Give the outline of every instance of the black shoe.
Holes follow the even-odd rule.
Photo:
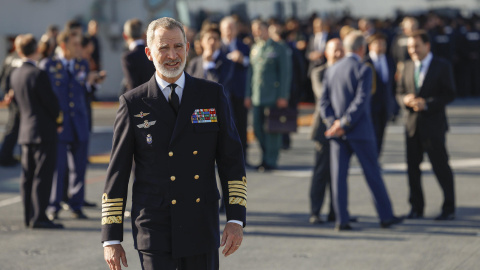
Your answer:
[[[85,200],[83,204],[84,207],[96,207],[97,205],[97,204],[93,202],[89,202]]]
[[[72,217],[76,219],[88,219],[88,217],[81,211],[83,210],[76,210],[72,211]]]
[[[453,220],[455,219],[455,214],[454,212],[448,213],[442,212],[440,215],[435,218],[436,221]]]
[[[423,213],[412,210],[411,210],[409,214],[404,217],[406,219],[419,219],[423,218]]]
[[[257,167],[257,171],[262,173],[267,172],[271,172],[271,171],[276,169],[276,167],[275,166],[271,166],[266,164],[263,164]]]
[[[37,229],[62,229],[65,227],[61,224],[57,224],[50,221],[45,221],[43,222],[37,222],[34,224],[33,224],[32,228]]]
[[[349,231],[354,229],[348,224],[343,224],[341,225],[336,225],[335,227],[335,231]]]
[[[51,212],[47,213],[47,216],[50,221],[54,221],[54,220],[58,219],[58,212]]]
[[[380,222],[380,227],[383,228],[388,228],[393,225],[396,224],[402,223],[404,218],[394,217],[389,220]]]
[[[317,215],[311,215],[309,219],[309,223],[312,224],[322,224],[325,222]]]

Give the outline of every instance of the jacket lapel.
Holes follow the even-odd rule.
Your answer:
[[[187,125],[191,120],[191,115],[193,114],[194,110],[195,101],[199,100],[200,91],[196,89],[193,81],[194,79],[189,75],[185,71],[185,87],[183,93],[175,127],[171,138],[170,145],[174,143],[176,138],[178,138],[182,131]]]
[[[175,125],[175,115],[173,111],[163,95],[160,90],[157,84],[155,78],[154,74],[150,80],[149,79],[148,86],[148,93],[147,97],[142,98],[143,101],[152,111],[156,115],[166,124],[171,127]]]

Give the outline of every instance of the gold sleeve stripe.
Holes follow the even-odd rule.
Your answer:
[[[101,202],[105,203],[109,203],[118,202],[123,202],[123,198],[116,198],[114,199],[108,199],[104,201]]]
[[[102,225],[106,225],[116,223],[121,224],[122,222],[122,216],[110,216],[106,217],[102,217]]]
[[[123,209],[123,207],[107,207],[105,208],[104,209],[103,207],[102,212],[115,211],[122,211]]]
[[[112,212],[106,212],[102,213],[102,216],[108,216],[117,215],[121,215],[124,213],[121,211],[114,211]]]
[[[110,203],[119,202],[123,202],[124,199],[122,198],[115,198],[109,199],[107,194],[105,192],[102,196],[102,203]]]
[[[123,207],[123,202],[119,202],[121,203],[104,203],[102,204],[102,208],[108,207],[121,206]]]
[[[247,197],[248,196],[242,193],[232,192],[231,192],[229,193],[229,197],[235,196],[242,197],[246,199]]]
[[[241,198],[234,197],[230,197],[229,200],[229,204],[233,205],[236,204],[241,205],[245,207],[246,207],[247,203],[245,199]]]
[[[245,193],[243,194],[247,195],[247,191],[243,189],[241,189],[229,188],[229,192],[236,192]]]
[[[242,185],[230,185],[227,187],[232,188],[238,188],[245,189],[246,191],[246,186]]]
[[[231,185],[241,185],[245,186],[247,185],[246,181],[233,180],[234,181],[228,181],[228,184]]]

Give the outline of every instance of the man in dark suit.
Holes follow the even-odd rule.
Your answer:
[[[35,62],[38,58],[36,41],[32,34],[25,34],[16,40],[18,53],[24,62],[21,66],[12,73],[11,82],[19,108],[21,117],[20,122],[20,130],[18,142],[22,145],[22,173],[21,192],[24,205],[25,226],[35,228],[63,228],[62,224],[55,224],[48,219],[45,211],[48,205],[53,176],[56,164],[57,132],[57,124],[62,121],[56,122],[60,112],[58,101],[51,87],[47,73],[37,68]]]
[[[412,60],[406,63],[403,74],[398,84],[397,93],[403,96],[403,103],[406,107],[408,112],[406,123],[406,139],[408,172],[411,210],[407,217],[412,219],[424,217],[424,200],[421,182],[421,174],[420,165],[423,159],[424,152],[427,152],[432,168],[443,191],[444,201],[441,214],[435,220],[450,220],[455,219],[454,177],[448,162],[449,158],[446,147],[446,133],[448,126],[446,117],[445,106],[455,98],[455,87],[451,65],[446,61],[431,54],[428,34],[424,31],[415,31],[408,39],[408,50]]]
[[[202,29],[200,33],[200,41],[202,49],[202,55],[197,56],[190,60],[189,64],[185,71],[193,77],[205,79],[216,82],[226,87],[232,77],[233,63],[227,58],[226,54],[221,51],[220,34],[218,27],[211,25]]]
[[[369,52],[365,60],[365,61],[370,68],[371,66],[373,79],[371,95],[371,116],[375,134],[378,156],[380,156],[384,137],[384,131],[389,120],[393,116],[394,106],[394,80],[395,70],[393,60],[386,55],[386,47],[387,45],[386,36],[380,33],[372,34],[368,39],[369,46]]]
[[[331,165],[330,169],[337,230],[351,230],[349,223],[347,188],[347,179],[350,156],[355,153],[362,167],[369,187],[373,195],[376,209],[380,218],[380,224],[381,228],[387,228],[394,224],[401,222],[401,218],[394,217],[390,200],[381,175],[377,158],[373,127],[370,116],[370,95],[372,79],[371,69],[361,62],[366,50],[365,39],[360,31],[354,31],[347,35],[343,43],[347,55],[327,70],[323,83],[323,92],[320,102],[321,115],[328,128],[324,135],[330,138]]]
[[[326,44],[329,40],[333,38],[333,36],[330,32],[330,27],[328,22],[319,17],[318,17],[313,20],[313,34],[310,38],[307,46],[306,55],[309,62],[308,71],[309,76],[313,68],[321,65],[326,62],[325,54],[324,56]]]
[[[221,242],[225,247],[222,253],[227,256],[236,251],[241,244],[246,215],[246,179],[241,143],[232,120],[228,102],[221,85],[206,80],[194,78],[183,72],[189,47],[182,24],[170,18],[165,17],[154,21],[148,26],[146,54],[156,67],[155,75],[146,83],[120,97],[120,105],[115,123],[112,154],[102,201],[102,240],[104,244],[104,256],[111,269],[120,269],[120,260],[126,265],[126,257],[120,242],[123,238],[123,221],[132,161],[135,160],[135,179],[132,197],[132,220],[134,244],[139,253],[142,269],[187,269],[218,269],[218,250],[220,242],[218,203],[219,195],[215,174],[215,162],[217,166],[225,202],[227,220]]]
[[[315,95],[316,101],[315,111],[313,115],[311,138],[315,143],[315,160],[310,189],[310,216],[309,223],[316,224],[323,222],[320,216],[320,212],[323,204],[326,189],[328,184],[330,191],[330,198],[329,213],[327,219],[329,221],[335,221],[335,214],[333,206],[333,198],[331,190],[330,161],[330,146],[328,140],[325,136],[326,127],[320,115],[320,110],[319,101],[322,95],[323,88],[322,83],[326,70],[344,56],[344,52],[341,40],[336,37],[327,42],[325,52],[327,63],[313,69],[311,74],[312,84],[312,88]]]
[[[141,21],[137,19],[130,19],[124,25],[123,37],[128,45],[128,51],[123,54],[122,59],[122,67],[124,76],[125,92],[137,87],[142,84],[148,81],[155,72],[155,68],[151,61],[150,62],[145,54],[145,49],[144,32]]]
[[[233,67],[232,76],[229,82],[225,87],[230,103],[233,115],[234,121],[242,143],[244,156],[246,160],[247,138],[247,117],[248,113],[247,109],[244,105],[245,92],[246,86],[246,78],[250,61],[249,57],[250,49],[241,39],[237,38],[238,34],[238,29],[236,20],[230,16],[221,19],[220,26],[222,45],[221,49],[233,63]]]

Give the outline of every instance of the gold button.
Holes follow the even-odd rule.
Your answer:
[[[199,179],[199,175],[196,175],[195,174],[194,179],[198,180]]]
[[[172,176],[170,177],[171,181],[175,181],[176,179],[176,177],[174,176]]]
[[[197,155],[198,153],[199,152],[195,150],[194,152],[193,150],[193,155]]]
[[[173,156],[173,152],[169,152],[168,154],[170,157]]]
[[[56,86],[60,86],[61,83],[58,81],[54,84],[56,84]]]
[[[75,105],[74,102],[70,102],[69,105],[72,109]]]
[[[196,201],[198,204],[200,202],[200,198],[197,198]]]
[[[172,200],[172,204],[175,205],[176,204],[176,200]]]

